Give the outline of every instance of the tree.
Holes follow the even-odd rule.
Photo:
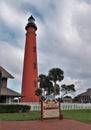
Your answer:
[[[64,75],[62,74],[64,74],[63,70],[62,70],[59,68],[53,68],[50,70],[49,71],[48,75],[50,79],[54,84],[53,86],[54,88],[54,95],[59,95],[60,91],[60,88],[58,84],[57,85],[57,81],[60,81],[64,79]]]
[[[53,69],[49,70],[48,77],[49,75],[50,80],[54,82],[54,85],[56,85],[56,82],[59,81],[63,80],[64,78],[64,74],[63,76],[64,72],[59,68],[51,68]]]
[[[37,96],[41,96],[42,95],[42,91],[39,87],[35,92],[36,97]]]
[[[59,68],[54,68],[50,70],[49,71],[49,72],[47,76],[43,74],[40,74],[38,78],[39,84],[39,89],[41,89],[42,90],[43,88],[46,93],[46,95],[55,94],[53,95],[58,95],[60,92],[60,88],[58,84],[57,85],[57,81],[59,81],[63,80],[64,76],[63,77],[64,72]]]
[[[39,83],[39,87],[42,89],[43,87],[45,92],[46,90],[46,92],[49,96],[53,91],[53,86],[52,82],[51,82],[49,77],[43,74],[40,74],[38,79]]]
[[[59,95],[60,93],[60,87],[57,83],[55,86],[54,84],[54,90],[53,88],[54,92],[53,90],[54,94],[55,95]]]
[[[42,90],[43,88],[46,93],[46,95],[54,94],[55,95],[59,95],[60,93],[60,87],[58,83],[56,82],[58,81],[62,81],[64,78],[64,74],[63,70],[62,70],[59,68],[53,68],[50,70],[49,71],[47,76],[43,74],[40,74],[38,78],[39,86],[39,87],[36,91],[35,93],[37,96],[40,95],[38,96],[43,97],[42,92]],[[63,96],[68,93],[70,93],[75,92],[75,88],[74,84],[68,85],[63,84],[61,87],[61,91],[63,92]]]
[[[42,101],[45,100],[44,96],[42,96],[42,91],[39,87],[35,92],[35,95],[38,96],[39,96],[39,100],[41,101],[42,99]]]
[[[68,85],[63,84],[62,86],[61,84],[61,91],[63,92],[63,96],[66,94],[75,92],[75,85],[74,84]]]

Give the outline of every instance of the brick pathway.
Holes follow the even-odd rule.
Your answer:
[[[91,125],[77,121],[64,119],[62,120],[55,119],[51,120],[46,120],[42,121],[38,120],[39,121],[0,121],[0,130],[91,130]]]

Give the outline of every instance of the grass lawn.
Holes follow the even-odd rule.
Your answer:
[[[71,110],[69,111],[62,111],[63,117],[67,119],[72,119],[80,121],[86,123],[91,124],[91,110]]]
[[[41,115],[39,111],[32,111],[28,113],[8,113],[0,114],[0,120],[9,121],[15,121],[13,120],[18,121],[31,120],[37,120],[41,118]]]
[[[38,112],[34,111],[32,113],[32,111],[28,113],[8,113],[0,114],[0,120],[9,121],[15,121],[13,120],[17,121],[21,121],[20,120],[22,121],[27,120],[39,120],[41,118],[41,114],[38,110]],[[63,117],[66,119],[72,119],[87,123],[91,124],[91,110],[71,110],[67,111],[62,111]]]

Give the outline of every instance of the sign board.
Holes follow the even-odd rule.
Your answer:
[[[57,118],[61,119],[62,115],[61,116],[60,106],[60,102],[56,100],[50,99],[51,100],[46,100],[41,103],[41,118],[43,119],[45,119],[48,118],[46,119],[51,118]]]

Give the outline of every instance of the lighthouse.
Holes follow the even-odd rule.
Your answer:
[[[38,87],[38,76],[37,61],[37,56],[36,41],[36,36],[37,26],[36,26],[34,17],[31,15],[28,20],[28,23],[25,28],[26,30],[26,38],[25,47],[24,62],[23,69],[22,84],[22,96],[23,96],[21,100],[21,102],[38,102],[39,100],[37,96],[35,95],[35,91]]]

